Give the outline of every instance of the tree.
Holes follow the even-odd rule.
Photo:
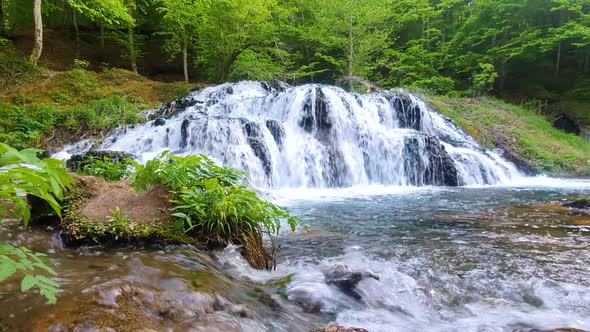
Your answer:
[[[34,36],[34,44],[32,52],[30,58],[30,62],[35,65],[36,65],[38,61],[41,56],[43,47],[43,28],[41,8],[41,0],[34,0],[33,5],[34,27],[35,25]]]
[[[160,0],[158,10],[163,15],[161,23],[163,31],[158,33],[166,37],[166,41],[164,48],[171,60],[180,53],[182,53],[184,79],[187,83],[189,79],[188,72],[188,48],[193,42],[197,33],[198,24],[201,18],[201,12],[203,8],[202,2],[198,0]]]

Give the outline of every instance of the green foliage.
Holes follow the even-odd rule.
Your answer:
[[[484,63],[479,65],[479,71],[475,72],[472,77],[472,89],[477,96],[487,93],[493,88],[494,83],[499,76],[495,69],[493,65],[488,63]]]
[[[29,80],[34,77],[38,70],[38,68],[27,61],[24,61],[22,55],[14,46],[10,40],[0,37],[0,90],[21,82]]]
[[[96,176],[104,178],[110,182],[118,181],[130,177],[132,174],[132,161],[127,159],[122,161],[112,160],[106,156],[101,159],[92,156],[88,156],[88,158],[82,162],[82,167],[77,173],[84,175]]]
[[[7,244],[0,244],[0,283],[5,281],[12,276],[20,273],[23,277],[21,281],[21,291],[24,292],[28,291],[34,287],[38,289],[40,294],[46,298],[50,303],[55,304],[57,300],[56,294],[60,291],[59,284],[46,274],[57,276],[56,272],[45,262],[46,255],[33,252],[26,248],[22,247],[17,247]]]
[[[24,106],[13,106],[0,103],[0,140],[17,148],[22,149],[39,139],[40,135],[50,129],[55,124],[55,116],[52,108],[45,105],[34,106],[30,107]]]
[[[26,195],[35,196],[47,202],[59,217],[61,214],[61,207],[59,201],[63,199],[64,191],[72,186],[73,180],[63,167],[61,161],[49,158],[40,159],[36,156],[42,150],[28,149],[19,151],[3,143],[0,143],[0,212],[5,213],[15,218],[22,218],[26,227],[30,218],[30,213]]]
[[[231,168],[219,166],[203,155],[182,157],[168,156],[166,151],[159,157],[147,162],[145,166],[137,165],[138,170],[133,179],[133,185],[138,190],[147,190],[152,184],[165,184],[173,191],[175,198],[171,201],[175,206],[173,210],[173,216],[177,218],[177,225],[185,231],[198,234],[208,239],[225,243],[232,243],[244,241],[248,237],[260,235],[265,233],[271,236],[278,234],[282,220],[286,221],[293,231],[301,221],[290,215],[288,211],[260,198],[251,190],[239,183],[243,173]]]
[[[65,124],[68,129],[72,131],[78,131],[83,130],[87,132],[90,131],[97,133],[123,125],[136,123],[142,121],[138,113],[138,107],[134,105],[122,97],[117,95],[96,100],[86,105],[69,108],[61,112],[55,113],[57,123]]]
[[[90,67],[90,62],[86,60],[80,59],[74,59],[74,60],[72,68],[75,69],[79,69],[84,70]]]

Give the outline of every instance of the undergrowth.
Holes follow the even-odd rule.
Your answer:
[[[590,143],[582,138],[573,134],[566,133],[553,127],[551,123],[543,116],[515,105],[509,104],[491,97],[475,98],[458,98],[442,96],[421,95],[433,107],[452,119],[487,148],[500,148],[504,150],[513,158],[518,159],[538,173],[547,173],[553,175],[567,175],[590,176]]]

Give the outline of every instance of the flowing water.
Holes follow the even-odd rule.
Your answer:
[[[0,330],[90,330],[251,331],[304,331],[333,322],[380,331],[511,331],[522,328],[590,327],[590,216],[549,203],[590,194],[590,181],[524,177],[497,153],[483,150],[446,117],[426,108],[422,102],[407,94],[354,95],[336,88],[316,85],[291,88],[276,84],[245,82],[206,89],[176,103],[176,114],[138,126],[118,130],[105,140],[100,148],[130,152],[145,160],[167,148],[178,155],[202,152],[247,171],[253,184],[266,190],[269,198],[290,208],[310,226],[310,231],[281,232],[277,271],[257,271],[248,267],[234,247],[207,255],[185,246],[157,246],[64,248],[55,229],[40,227],[23,232],[17,224],[1,224],[0,239],[48,253],[56,265],[63,290],[56,306],[47,305],[36,293],[20,293],[17,279],[0,286]],[[350,289],[343,289],[330,282],[330,274],[344,265],[369,276]],[[57,154],[63,157],[90,148],[89,142],[81,142]]]

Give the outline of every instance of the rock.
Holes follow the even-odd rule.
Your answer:
[[[266,126],[272,135],[279,149],[282,149],[284,140],[286,135],[284,129],[282,125],[279,121],[270,119],[266,121]]]
[[[244,127],[245,134],[246,134],[248,143],[256,156],[261,162],[264,169],[265,174],[269,180],[272,176],[272,165],[271,156],[270,152],[267,147],[263,136],[258,124],[251,122],[245,122]]]
[[[584,199],[580,199],[572,202],[569,202],[562,204],[562,206],[570,208],[578,209],[583,210],[590,210],[590,200],[589,200],[585,198]]]
[[[559,328],[555,329],[544,330],[532,329],[519,329],[512,331],[515,332],[590,332],[588,331],[579,329],[571,328]]]
[[[180,146],[181,148],[185,148],[188,144],[189,133],[188,132],[188,128],[190,124],[190,122],[188,119],[184,119],[181,125],[181,141]]]
[[[368,278],[372,278],[376,280],[380,279],[378,276],[369,271],[357,271],[350,269],[347,265],[339,264],[331,268],[323,274],[326,279],[326,283],[330,285],[334,285],[346,294],[357,300],[361,300],[361,297],[355,289],[359,282]]]
[[[161,126],[165,125],[166,121],[164,118],[160,117],[156,119],[153,123],[154,126]]]
[[[75,172],[81,169],[84,165],[84,161],[89,157],[93,157],[101,160],[106,157],[115,162],[121,162],[128,158],[134,159],[134,155],[126,152],[106,150],[91,150],[82,154],[74,155],[68,160],[66,162],[66,166],[70,171]]]
[[[303,113],[303,117],[299,120],[299,124],[306,132],[311,133],[315,131],[316,138],[321,141],[328,141],[330,137],[330,133],[332,126],[331,120],[329,116],[329,107],[321,87],[316,89],[310,90],[306,97],[306,101],[304,105]]]
[[[324,328],[314,328],[309,331],[311,332],[368,332],[368,330],[361,328],[347,328],[340,325],[330,325]]]
[[[400,127],[403,128],[414,129],[420,131],[421,129],[421,124],[422,112],[419,106],[414,102],[409,94],[405,93],[401,93],[393,98],[392,102],[396,111],[400,123]]]
[[[444,147],[436,137],[425,135],[407,137],[405,141],[404,152],[404,167],[410,184],[417,186],[431,185],[456,187],[459,183],[459,179],[456,167],[454,162]],[[425,153],[428,160],[426,164],[421,153]],[[420,148],[424,145],[424,149]]]

